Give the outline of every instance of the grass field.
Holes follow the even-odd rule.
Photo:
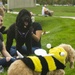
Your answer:
[[[62,43],[66,43],[72,45],[75,49],[75,20],[74,19],[64,18],[59,18],[59,16],[74,16],[75,18],[75,7],[73,6],[59,6],[61,7],[57,6],[56,7],[54,6],[48,6],[48,8],[54,11],[54,15],[51,17],[36,16],[35,17],[36,21],[40,23],[42,25],[43,31],[50,31],[50,33],[48,34],[42,35],[41,41],[42,43],[42,48],[43,48],[47,50],[49,49],[46,49],[46,44],[49,43],[51,43],[53,47]],[[5,13],[4,21],[4,25],[8,28],[14,21],[15,23],[15,20],[17,15],[13,14],[11,14]],[[30,11],[31,11],[36,14],[41,14],[41,10],[42,6],[38,7],[30,8],[25,8]],[[69,63],[68,63],[66,68],[65,69],[66,75],[75,75],[75,70],[74,72],[75,68],[74,69],[70,69],[69,67]],[[0,73],[0,75],[7,75],[7,70],[5,67],[5,72],[4,73]],[[6,43],[6,35],[2,35],[4,36],[4,40]],[[15,9],[12,11],[18,11],[21,9]],[[58,17],[55,17],[56,16]]]

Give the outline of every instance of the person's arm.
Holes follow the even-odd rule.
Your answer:
[[[4,42],[2,42],[3,46],[2,52],[3,56],[7,57],[11,57],[11,55],[7,52]]]
[[[4,42],[2,42],[3,46],[2,53],[5,58],[6,56],[6,60],[7,62],[11,60],[10,59],[13,57],[7,52]]]
[[[32,38],[36,41],[38,42],[40,40],[42,32],[42,30],[37,30],[35,34],[32,32]]]

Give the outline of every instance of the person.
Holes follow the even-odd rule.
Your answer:
[[[4,66],[2,67],[7,67],[8,66],[13,62],[15,61],[15,58],[14,58],[7,52],[3,38],[1,31],[0,34],[0,52],[1,52],[3,56],[0,56],[0,65]]]
[[[23,43],[19,49],[19,46],[18,47],[16,47],[17,45],[16,46],[12,46],[12,41],[13,41],[13,39],[15,39],[16,36],[18,37],[15,33],[18,30],[15,27],[17,23],[17,20],[16,23],[13,24],[9,28],[7,32],[7,41],[6,41],[6,48],[7,48],[7,50],[9,50],[8,52],[13,56],[16,55],[17,52],[17,50],[22,54],[28,55],[28,53],[27,53],[29,50],[28,50],[29,47],[31,47],[31,49],[30,49],[32,53],[31,54],[33,54],[35,49],[37,49],[37,48],[41,48],[41,33],[42,33],[42,28],[41,26],[40,23],[37,22],[31,22],[31,25],[30,28],[31,30],[29,35],[32,35],[29,37],[27,38],[29,40],[29,38],[32,40],[30,45],[30,42],[27,41],[27,40],[26,40],[28,44],[28,46],[29,46],[27,49],[27,45],[23,45]],[[18,42],[18,43],[16,42],[16,44],[20,44],[25,41],[24,41],[26,38],[25,38],[25,35],[23,37],[21,31],[18,31],[19,34],[18,34],[20,38],[20,42]],[[21,20],[21,17],[22,19],[24,18],[24,15],[26,15],[25,12],[22,12],[22,14],[21,14],[21,11],[19,12],[19,16],[21,14],[20,19],[21,20],[20,23],[21,23],[22,20]],[[22,18],[22,14],[23,14],[23,18]],[[24,26],[25,26],[25,23],[24,23]],[[19,29],[21,30],[21,27]],[[21,40],[23,40],[21,43]],[[21,25],[22,26],[23,23]],[[32,44],[32,47],[31,47]],[[30,13],[30,12],[28,11]],[[25,28],[24,29],[25,30]],[[25,34],[23,33],[23,34]],[[24,10],[25,11],[25,10]],[[30,18],[31,19],[31,18]],[[19,24],[18,25],[19,25]],[[16,30],[16,31],[15,30]],[[24,39],[24,40],[23,40]],[[10,50],[9,49],[10,49]]]
[[[34,53],[35,50],[41,48],[41,39],[42,31],[42,27],[40,23],[36,22],[35,21],[35,15],[32,14],[32,12],[29,13],[31,13],[32,25],[32,52]]]
[[[52,16],[53,15],[53,11],[48,9],[46,6],[47,5],[43,5],[42,10],[42,16]]]
[[[3,17],[4,17],[4,13],[2,8],[0,8],[0,54],[3,55],[3,56],[0,56],[0,66],[9,66],[14,61],[13,57],[7,51],[5,46],[5,43],[4,43],[3,36],[2,36],[3,30],[5,29],[3,28]],[[4,56],[4,57],[3,57]]]

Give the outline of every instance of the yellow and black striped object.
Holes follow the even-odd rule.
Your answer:
[[[51,54],[54,54],[54,57],[59,60],[62,64],[65,64],[65,60],[67,56],[67,52],[61,47],[55,47],[49,50],[50,55]],[[64,52],[64,55],[61,55],[61,52]]]
[[[48,56],[50,55],[46,56],[30,56],[22,58],[22,61],[31,69],[37,72],[42,72],[42,74],[40,75],[47,75],[45,74],[49,71],[51,71],[59,69],[64,69],[65,67],[65,63],[62,62],[65,62],[66,56],[68,54],[65,54],[65,56],[60,56],[60,50],[57,50],[57,52],[54,52],[54,56]],[[66,53],[64,50],[63,51]],[[62,50],[61,49],[61,51],[62,51]],[[53,52],[52,51],[52,53],[53,53]],[[58,53],[58,54],[57,55],[57,53]],[[63,58],[62,59],[62,57],[63,57]],[[59,61],[59,59],[60,59],[60,60]],[[60,61],[61,60],[63,61]]]

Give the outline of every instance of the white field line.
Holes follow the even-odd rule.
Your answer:
[[[68,18],[75,19],[75,15],[74,17],[66,16],[53,16],[55,17],[66,18]]]

